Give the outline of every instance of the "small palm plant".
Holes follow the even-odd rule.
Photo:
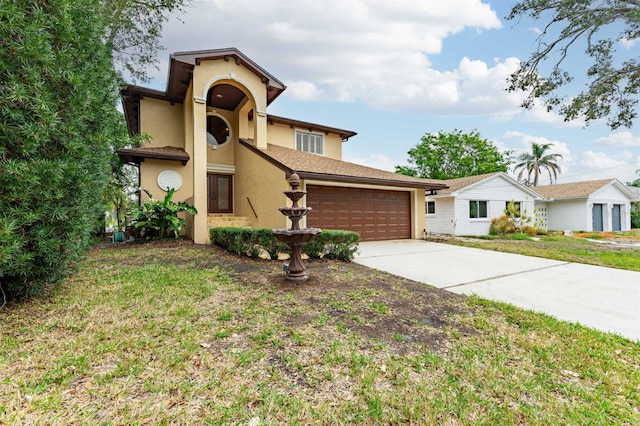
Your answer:
[[[148,195],[150,199],[143,202],[143,205],[131,213],[132,219],[132,227],[136,235],[146,240],[159,239],[170,237],[178,238],[180,231],[186,224],[186,220],[177,214],[184,212],[191,214],[197,214],[196,208],[189,204],[184,202],[180,202],[176,203],[171,200],[176,189],[170,188],[163,201],[154,200],[152,196],[147,190],[142,190]]]

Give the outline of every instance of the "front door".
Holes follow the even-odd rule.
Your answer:
[[[612,213],[612,230],[615,231],[620,231],[622,230],[621,209],[622,206],[618,204],[614,204],[613,206]]]
[[[208,213],[232,213],[233,211],[232,199],[233,195],[232,180],[232,175],[211,174],[207,175],[208,182],[207,186],[208,190]]]
[[[594,204],[592,210],[593,221],[593,225],[592,230],[595,231],[602,231],[604,230],[603,223],[604,225],[603,216],[603,204]]]

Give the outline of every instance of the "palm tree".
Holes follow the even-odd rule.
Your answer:
[[[546,153],[554,144],[542,144],[532,143],[532,148],[531,153],[521,153],[516,159],[517,163],[514,168],[514,172],[520,169],[517,180],[521,180],[525,172],[527,172],[527,178],[524,184],[529,185],[537,186],[541,169],[547,169],[550,179],[553,184],[554,178],[557,182],[557,176],[561,171],[560,167],[556,162],[563,157],[559,153],[552,154]],[[533,173],[533,182],[530,180]]]

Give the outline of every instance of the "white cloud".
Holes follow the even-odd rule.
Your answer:
[[[640,136],[635,136],[629,131],[620,131],[622,132],[613,133],[605,137],[597,138],[594,142],[595,145],[613,146],[640,146]]]
[[[559,154],[563,157],[557,161],[561,171],[558,177],[559,182],[563,183],[563,177],[570,175],[575,174],[575,159],[567,143],[556,140],[552,140],[541,136],[535,136],[524,132],[516,131],[509,131],[504,134],[505,138],[518,140],[521,148],[516,150],[514,154],[514,158],[523,153],[527,153],[531,152],[531,143],[542,144],[551,144],[552,146],[547,153]],[[548,175],[542,173],[540,180],[541,185],[550,183]]]
[[[166,26],[163,42],[169,52],[229,47],[235,46],[288,85],[287,96],[306,101],[362,101],[372,108],[383,110],[415,111],[432,114],[465,116],[474,115],[508,117],[518,113],[522,94],[505,92],[506,78],[519,65],[516,57],[494,62],[491,66],[482,61],[462,58],[456,70],[438,70],[433,68],[429,56],[442,54],[443,40],[466,29],[480,31],[500,29],[503,24],[487,2],[480,0],[450,0],[438,2],[411,0],[339,0],[330,3],[313,0],[273,0],[256,8],[255,0],[203,0],[193,6],[183,18],[184,24],[172,19]],[[160,58],[164,63],[157,80],[164,79],[167,58]]]
[[[625,49],[629,50],[631,49],[637,44],[638,40],[639,39],[634,39],[622,38],[618,40],[623,46]]]
[[[583,119],[576,119],[569,121],[565,121],[563,117],[552,111],[548,111],[544,105],[537,101],[535,101],[531,109],[523,110],[522,115],[523,120],[526,121],[542,123],[554,125],[556,127],[562,127],[573,128],[584,127],[586,124]]]
[[[305,101],[316,99],[322,96],[322,91],[314,83],[307,81],[297,81],[293,82],[288,82],[287,87],[288,93],[292,95],[295,98]]]
[[[557,140],[552,140],[544,137],[531,135],[520,131],[509,131],[504,134],[505,138],[518,140],[524,149],[516,151],[516,156],[523,152],[530,152],[530,143],[545,144],[550,142],[553,146],[549,152],[562,154],[563,158],[557,161],[562,171],[558,178],[559,183],[610,178],[616,178],[623,182],[634,180],[635,170],[640,167],[640,156],[624,152],[610,154],[588,150],[577,154],[573,154],[568,144]],[[539,184],[548,184],[550,179],[546,176]]]
[[[636,171],[640,166],[640,155],[630,161],[626,159],[624,153],[620,155],[611,155],[606,153],[588,150],[580,154],[578,161],[579,169],[583,171],[578,180],[590,180],[597,179],[616,178],[624,183],[635,180],[636,176]]]

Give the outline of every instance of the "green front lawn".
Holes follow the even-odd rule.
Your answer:
[[[215,248],[180,244],[128,247],[93,251],[76,275],[48,296],[0,310],[0,424],[297,424],[603,424],[640,424],[640,344],[621,338],[498,303],[459,296],[353,264],[321,261],[309,263],[310,281],[296,286],[283,281],[279,262],[258,261],[234,258]]]
[[[458,245],[545,258],[636,271],[640,271],[640,233],[635,230],[630,232],[617,234],[601,234],[595,233],[581,234],[577,237],[569,237],[560,235],[540,236],[538,241],[527,237],[519,238],[488,237],[478,238],[456,238],[436,241]]]

